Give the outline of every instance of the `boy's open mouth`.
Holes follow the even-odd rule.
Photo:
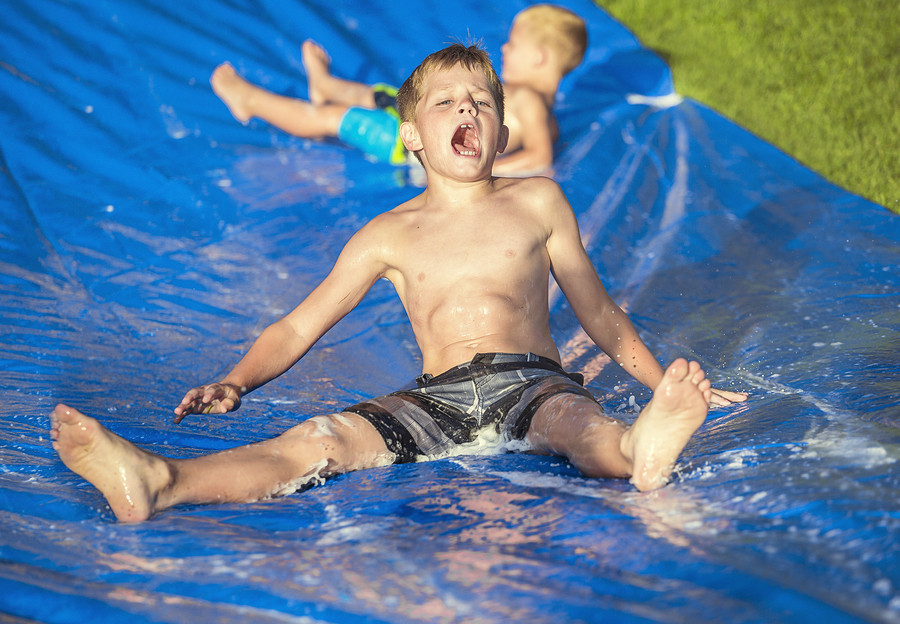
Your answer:
[[[477,157],[480,153],[480,142],[474,125],[467,123],[463,123],[458,127],[453,136],[451,142],[454,150],[459,154],[463,156],[473,156]]]

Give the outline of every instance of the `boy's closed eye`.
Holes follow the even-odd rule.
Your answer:
[[[484,100],[475,100],[474,104],[480,108],[492,108],[492,103],[488,101]],[[436,106],[449,106],[453,104],[453,100],[447,99],[446,100],[442,100],[436,103]]]

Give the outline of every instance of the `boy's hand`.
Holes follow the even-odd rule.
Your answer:
[[[179,423],[187,414],[210,413],[224,413],[238,409],[241,404],[241,397],[240,388],[232,384],[214,383],[195,388],[187,392],[181,402],[174,410],[175,414],[174,423]]]
[[[712,395],[709,403],[714,406],[726,406],[733,403],[745,401],[749,397],[748,393],[727,391],[711,388]]]

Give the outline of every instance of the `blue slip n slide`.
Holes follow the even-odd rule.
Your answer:
[[[652,494],[640,494],[626,481],[585,479],[559,458],[522,454],[468,455],[347,474],[297,494],[252,504],[173,508],[140,525],[117,524],[100,493],[61,464],[48,438],[48,413],[64,401],[152,452],[186,458],[268,438],[305,419],[396,389],[420,373],[418,352],[401,304],[384,281],[291,372],[247,397],[239,412],[172,423],[172,410],[187,389],[226,374],[264,327],[295,306],[327,272],[348,237],[367,220],[422,191],[406,169],[374,163],[338,142],[296,139],[258,121],[240,125],[211,91],[207,78],[226,59],[250,80],[282,94],[307,97],[300,43],[311,37],[328,49],[337,75],[367,82],[400,83],[424,56],[451,41],[479,37],[497,62],[510,24],[524,2],[380,3],[369,8],[320,0],[201,0],[197,2],[8,0],[0,31],[0,622],[436,622],[900,622],[900,218],[837,187],[707,108],[675,96],[669,68],[589,0],[563,1],[588,20],[591,45],[585,62],[563,82],[557,110],[561,129],[555,174],[576,211],[587,250],[604,282],[663,363],[683,355],[700,361],[717,387],[751,392],[747,403],[713,410],[681,457],[672,484]],[[568,369],[581,371],[605,409],[630,423],[650,395],[588,345],[564,298],[553,298],[552,330]]]

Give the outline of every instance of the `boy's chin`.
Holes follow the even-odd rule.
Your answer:
[[[496,156],[493,158],[486,158],[483,152],[479,153],[477,156],[460,154],[454,151],[430,162],[427,168],[430,168],[446,172],[452,177],[458,175],[467,179],[476,179],[486,176],[490,176]]]
[[[475,181],[492,177],[493,161],[488,162],[480,160],[475,161],[473,158],[467,162],[463,161],[458,161],[451,163],[449,167],[445,170],[447,177],[456,179],[460,181]]]

